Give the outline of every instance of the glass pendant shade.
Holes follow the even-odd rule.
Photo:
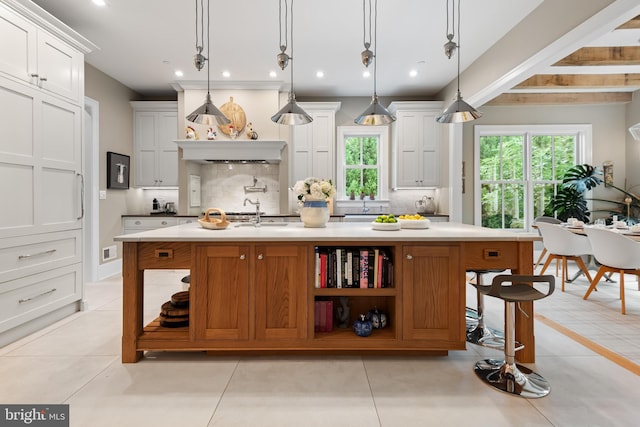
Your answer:
[[[208,91],[206,98],[205,103],[199,107],[186,117],[186,120],[193,123],[209,125],[213,124],[214,118],[218,124],[223,125],[229,124],[232,122],[212,103],[210,94]]]
[[[383,106],[379,103],[377,95],[373,95],[371,103],[364,112],[355,119],[355,123],[359,125],[386,125],[391,123],[397,119]]]
[[[305,112],[296,102],[294,93],[289,93],[289,102],[270,119],[277,124],[288,125],[301,125],[310,123],[313,121],[312,117]]]
[[[458,91],[456,98],[443,112],[444,113],[436,118],[437,123],[458,123],[470,121],[480,118],[482,114],[462,99],[460,91]]]

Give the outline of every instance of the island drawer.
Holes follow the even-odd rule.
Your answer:
[[[505,269],[518,267],[518,242],[503,241],[501,242],[466,242],[462,244],[462,257],[465,261],[463,266],[466,270],[479,269]]]
[[[142,242],[138,244],[138,261],[140,269],[179,269],[190,268],[191,264],[191,244],[187,243],[167,242],[163,243],[153,242]]]

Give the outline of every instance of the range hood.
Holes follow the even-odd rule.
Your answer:
[[[233,163],[252,162],[264,162],[272,164],[280,163],[282,156],[282,150],[286,144],[285,141],[279,140],[176,140],[175,142],[182,150],[182,159],[201,163],[216,162],[228,162]]]

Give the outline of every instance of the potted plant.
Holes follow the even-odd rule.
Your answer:
[[[598,209],[593,212],[606,212],[612,215],[617,215],[622,219],[626,219],[629,224],[635,224],[640,210],[640,198],[634,194],[610,183],[607,184],[607,188],[611,188],[621,193],[623,197],[619,200],[611,200],[599,198],[586,198],[585,193],[603,183],[602,177],[602,172],[598,167],[587,164],[582,164],[575,166],[568,170],[563,179],[563,183],[558,189],[557,193],[551,200],[545,210],[545,215],[554,216],[561,220],[565,221],[569,218],[575,218],[586,223],[590,222],[591,213],[587,205],[587,200],[610,204],[612,209]]]

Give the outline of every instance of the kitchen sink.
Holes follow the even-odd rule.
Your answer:
[[[267,221],[259,223],[251,222],[241,222],[236,224],[235,227],[252,227],[273,226],[286,226],[289,224],[286,222],[270,222]]]

